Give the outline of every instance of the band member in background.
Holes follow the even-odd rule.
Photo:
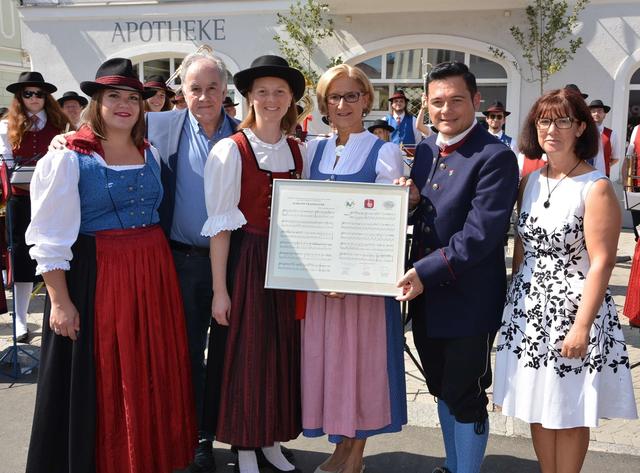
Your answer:
[[[604,126],[604,121],[611,108],[598,99],[592,101],[589,105],[591,115],[597,126],[600,136],[600,141],[598,151],[594,163],[594,167],[605,174],[609,178],[611,167],[620,161],[615,156],[617,141],[617,134],[611,129]]]
[[[145,89],[155,91],[155,94],[145,100],[145,112],[158,112],[171,110],[172,108],[171,100],[176,93],[166,85],[166,79],[160,75],[153,75],[148,78],[144,85]]]
[[[54,136],[64,131],[69,121],[57,102],[51,94],[58,89],[52,84],[46,82],[39,72],[32,71],[21,73],[17,82],[7,85],[6,90],[14,95],[7,117],[0,122],[0,154],[3,158],[2,169],[3,198],[10,196],[7,205],[7,212],[11,217],[7,224],[12,252],[11,258],[13,263],[11,270],[13,274],[15,302],[15,318],[17,341],[26,342],[28,337],[27,314],[33,283],[42,279],[35,274],[36,264],[29,256],[29,249],[25,241],[25,233],[31,218],[31,204],[29,183],[11,185],[9,181],[9,174],[18,167],[35,166],[37,162],[47,151],[48,146]]]
[[[70,123],[70,130],[64,130],[66,131],[75,130],[79,129],[82,112],[88,103],[88,100],[74,91],[67,91],[57,101],[67,117]]]
[[[493,135],[512,150],[517,156],[518,150],[515,139],[507,135],[504,131],[504,126],[506,121],[506,117],[512,112],[507,111],[501,101],[496,100],[489,108],[482,112],[485,115],[489,133]]]

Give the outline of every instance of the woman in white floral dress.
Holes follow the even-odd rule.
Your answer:
[[[513,262],[514,274],[507,297],[497,349],[494,402],[502,407],[503,414],[517,417],[531,424],[533,444],[543,473],[576,473],[580,471],[588,447],[590,427],[596,427],[600,418],[637,418],[626,347],[613,300],[607,286],[615,261],[621,218],[619,206],[612,187],[607,177],[587,163],[597,153],[599,135],[582,96],[566,90],[556,90],[543,95],[534,105],[525,122],[520,142],[521,149],[528,156],[547,154],[549,164],[523,179],[518,200],[519,214]]]

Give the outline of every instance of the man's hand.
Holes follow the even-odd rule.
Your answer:
[[[420,295],[424,291],[424,287],[415,269],[411,267],[411,269],[407,271],[405,275],[398,281],[397,286],[402,288],[403,292],[403,296],[397,296],[395,300],[402,301],[409,301]]]
[[[393,184],[402,186],[409,187],[409,210],[413,210],[419,203],[421,198],[419,189],[417,187],[410,178],[401,177],[397,179],[394,179]]]

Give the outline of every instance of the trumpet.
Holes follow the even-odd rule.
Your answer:
[[[206,52],[209,54],[213,55],[213,49],[210,45],[204,44],[197,48],[198,49],[194,52],[197,53]],[[166,81],[165,83],[168,87],[172,81],[180,74],[182,67],[182,63]]]

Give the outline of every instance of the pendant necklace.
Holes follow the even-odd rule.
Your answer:
[[[551,195],[561,183],[565,178],[569,177],[572,172],[580,165],[581,161],[577,161],[579,162],[564,176],[560,180],[551,190],[549,184],[549,179],[548,175],[550,166],[548,163],[547,166],[546,179],[548,195],[546,200],[543,204],[544,208],[550,208],[550,199]]]

